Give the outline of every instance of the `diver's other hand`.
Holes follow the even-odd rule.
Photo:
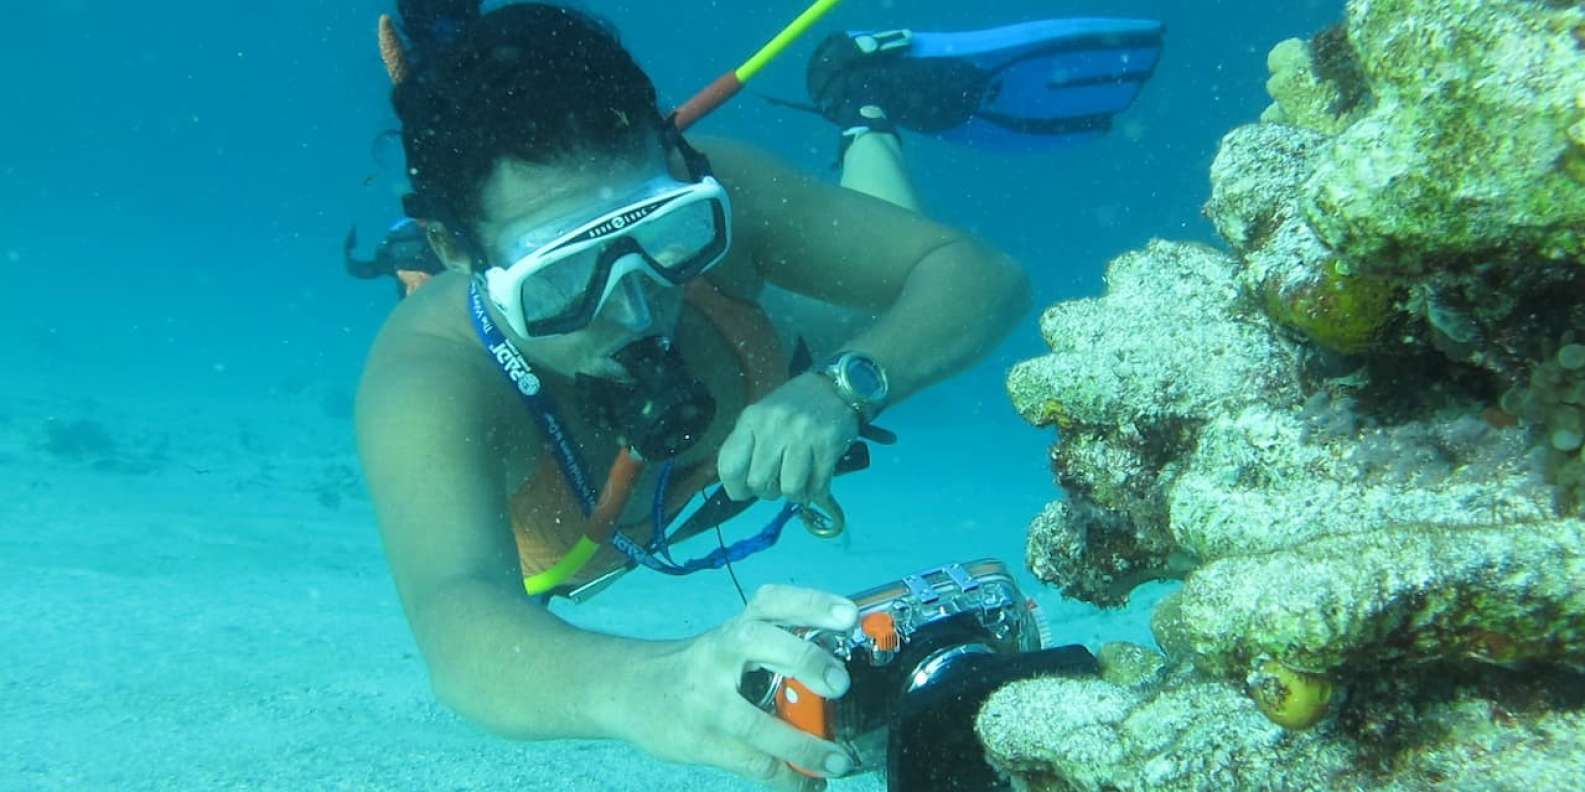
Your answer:
[[[837,463],[858,435],[858,417],[823,376],[811,373],[796,377],[744,410],[718,454],[718,477],[729,496],[738,501],[750,498],[773,500],[783,497],[802,504],[827,494]]]
[[[852,630],[858,613],[851,600],[814,590],[769,584],[757,590],[742,613],[695,639],[667,644],[659,656],[636,665],[627,697],[633,704],[633,718],[623,737],[649,754],[668,761],[715,766],[783,791],[823,789],[824,783],[797,774],[787,763],[829,775],[845,775],[852,762],[839,746],[799,730],[750,703],[738,690],[745,672],[763,669],[795,678],[820,696],[834,698],[845,694],[850,681],[840,661],[814,643],[800,639],[783,627],[808,627],[837,630]]]

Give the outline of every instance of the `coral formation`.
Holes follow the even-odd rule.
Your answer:
[[[1116,606],[1145,579],[1182,578],[1182,588],[1159,605],[1151,622],[1162,656],[1115,645],[1102,650],[1100,679],[1023,681],[991,697],[977,724],[992,759],[1027,789],[1566,788],[1585,766],[1585,382],[1585,100],[1585,6],[1520,0],[1350,0],[1346,23],[1307,42],[1284,42],[1271,54],[1273,106],[1259,123],[1229,133],[1214,164],[1208,214],[1232,251],[1160,241],[1111,262],[1104,296],[1052,306],[1039,323],[1052,354],[1017,365],[1007,380],[1014,407],[1033,424],[1058,428],[1050,464],[1065,494],[1031,524],[1027,561],[1036,574],[1079,599]]]
[[[1158,682],[1166,667],[1165,658],[1159,653],[1146,647],[1124,642],[1111,642],[1102,646],[1096,656],[1102,679],[1113,685],[1132,687],[1154,684]]]
[[[1553,675],[1502,674],[1480,683],[1444,674],[1440,687],[1399,717],[1437,728],[1414,729],[1406,720],[1374,719],[1344,711],[1308,730],[1295,732],[1273,723],[1255,709],[1239,688],[1203,679],[1181,666],[1151,685],[1125,688],[1099,679],[1052,678],[1015,682],[993,693],[982,709],[975,728],[992,764],[1011,777],[1020,792],[1123,792],[1127,791],[1224,792],[1228,790],[1379,790],[1411,792],[1434,789],[1557,792],[1576,789],[1585,767],[1580,741],[1585,735],[1585,690]],[[1347,728],[1371,733],[1371,740],[1352,741],[1338,737]],[[1536,698],[1550,698],[1546,707],[1535,706]]]
[[[1309,42],[1293,38],[1280,43],[1268,54],[1268,65],[1271,75],[1266,87],[1274,102],[1261,117],[1264,122],[1302,127],[1327,134],[1337,134],[1359,118],[1370,106],[1368,89],[1343,28],[1339,26],[1325,30]]]
[[[1298,355],[1258,321],[1207,321],[1208,317],[1259,313],[1244,299],[1234,278],[1239,262],[1207,246],[1154,242],[1144,251],[1124,255],[1108,269],[1109,293],[1101,299],[1056,305],[1041,318],[1042,333],[1054,354],[1014,367],[1007,384],[1015,406],[1025,418],[1038,424],[1058,413],[1065,441],[1051,459],[1058,481],[1072,498],[1051,505],[1043,523],[1064,529],[1038,532],[1031,538],[1030,563],[1040,576],[1063,581],[1078,596],[1104,603],[1120,603],[1134,586],[1153,578],[1180,576],[1194,561],[1175,550],[1180,544],[1164,530],[1167,508],[1161,478],[1175,474],[1168,464],[1214,415],[1258,404],[1266,398],[1298,400]],[[1155,317],[1157,335],[1138,334],[1136,324],[1140,316]]]
[[[1585,54],[1575,33],[1585,22],[1585,10],[1576,3],[1542,3],[1531,0],[1354,0],[1347,5],[1347,34],[1374,101],[1370,111],[1336,135],[1306,186],[1307,213],[1319,237],[1341,256],[1370,271],[1395,273],[1464,266],[1490,258],[1520,266],[1532,259],[1580,258],[1585,252],[1585,186],[1561,165],[1579,147],[1568,131],[1582,119],[1578,99],[1585,90]]]

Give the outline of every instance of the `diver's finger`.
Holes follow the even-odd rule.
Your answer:
[[[717,455],[718,477],[724,490],[734,501],[744,501],[754,496],[746,482],[753,460],[755,445],[753,433],[740,424],[732,432],[723,444]]]
[[[794,502],[805,502],[811,494],[810,485],[815,469],[814,459],[816,455],[812,449],[802,446],[788,448],[782,460],[780,489],[784,496]]]
[[[760,750],[741,740],[731,740],[731,746],[718,749],[711,763],[745,778],[758,782],[778,792],[806,792],[826,789],[824,780],[807,778],[798,774],[784,760],[764,751]]]
[[[823,776],[846,774],[852,767],[851,759],[838,745],[821,739],[753,706],[745,701],[729,705],[723,719],[747,747],[780,760],[785,768],[788,763]]]
[[[745,482],[748,491],[754,496],[764,500],[775,500],[781,497],[781,472],[785,447],[782,443],[756,438],[750,465]]]
[[[759,621],[745,619],[734,623],[722,636],[729,651],[741,658],[744,668],[758,668],[798,680],[816,695],[828,698],[838,698],[847,692],[850,681],[847,671],[834,655],[813,642],[801,639],[787,630]]]
[[[780,584],[764,584],[754,592],[743,613],[745,618],[774,624],[835,630],[850,630],[857,622],[857,608],[851,599],[814,589]]]
[[[816,457],[811,469],[804,503],[809,503],[829,496],[831,484],[836,472],[836,468],[839,458],[828,458],[823,455]]]

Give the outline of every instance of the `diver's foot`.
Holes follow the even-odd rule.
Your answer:
[[[913,57],[915,35],[907,29],[875,33],[833,33],[819,45],[809,63],[806,75],[807,88],[815,110],[843,130],[865,127],[878,130],[879,119],[884,118],[891,131],[899,128],[931,134],[956,127],[968,121],[979,106],[987,84],[987,75],[968,59]],[[878,114],[868,112],[868,108],[884,109]]]
[[[859,138],[872,134],[890,135],[900,141],[900,136],[895,125],[880,106],[873,104],[866,104],[857,109],[855,122],[841,130],[838,148],[838,163],[844,162],[849,149]]]
[[[821,114],[844,131],[857,127],[872,127],[876,119],[886,119],[883,97],[895,88],[888,78],[886,66],[908,48],[912,33],[905,30],[854,35],[834,32],[818,46],[807,67],[806,82],[810,98]]]

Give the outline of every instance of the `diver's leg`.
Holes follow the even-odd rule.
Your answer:
[[[841,33],[833,33],[818,46],[807,68],[806,80],[815,108],[841,130],[840,146],[841,186],[885,200],[913,211],[919,211],[918,198],[904,168],[899,137],[895,126],[887,115],[884,101],[878,101],[885,92],[878,87],[883,70],[876,58],[892,58],[890,54],[907,48],[910,34],[905,31],[892,31],[855,37]]]
[[[892,203],[915,212],[920,211],[918,198],[904,164],[899,136],[893,131],[860,130],[854,133],[843,155],[841,181],[842,186]]]

